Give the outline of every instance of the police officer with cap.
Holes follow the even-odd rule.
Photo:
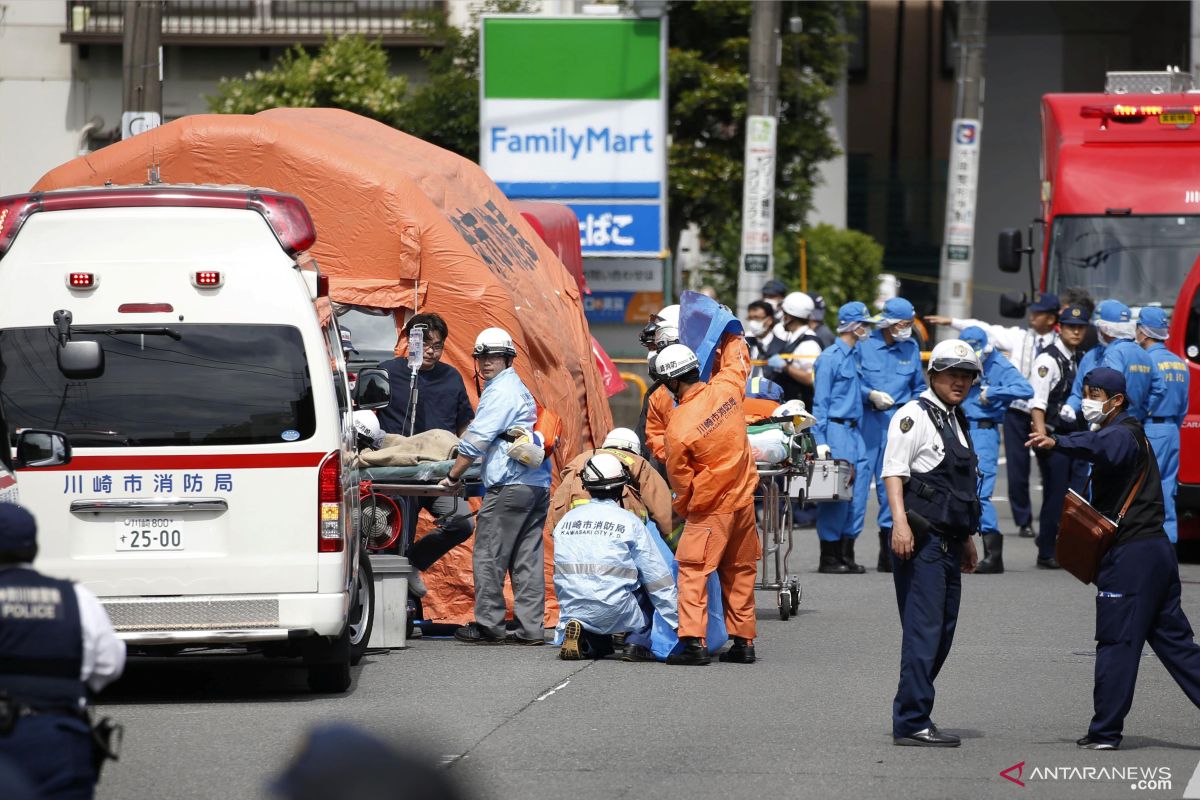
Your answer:
[[[1085,394],[1082,409],[1091,429],[1065,435],[1033,434],[1027,444],[1040,450],[1059,451],[1073,458],[1093,462],[1091,498],[1097,511],[1118,523],[1115,539],[1102,558],[1096,580],[1096,650],[1093,716],[1086,735],[1076,742],[1080,748],[1095,750],[1115,750],[1121,744],[1124,720],[1131,707],[1142,652],[1147,642],[1189,699],[1200,709],[1200,645],[1194,640],[1191,626],[1181,607],[1181,586],[1176,555],[1163,529],[1164,499],[1156,461],[1142,426],[1126,408],[1127,378],[1112,368],[1101,367],[1091,370],[1083,380]]]
[[[1059,315],[1059,335],[1053,345],[1036,358],[1031,382],[1034,392],[1030,405],[1032,433],[1043,434],[1050,432],[1067,433],[1078,429],[1077,415],[1068,400],[1077,377],[1080,361],[1079,349],[1088,328],[1088,317],[1085,309],[1077,305],[1069,305]],[[1059,569],[1055,549],[1059,522],[1068,489],[1082,491],[1087,471],[1085,463],[1072,459],[1061,452],[1038,452],[1037,457],[1042,476],[1043,492],[1036,543],[1038,548],[1037,567],[1044,569]]]
[[[31,567],[38,551],[35,520],[27,510],[14,504],[0,504],[0,618],[0,756],[16,763],[44,798],[92,798],[99,771],[94,764],[92,732],[86,716],[88,696],[120,677],[125,663],[125,644],[115,636],[110,619],[95,596],[82,586],[42,575]]]
[[[1141,309],[1137,325],[1137,342],[1145,349],[1162,384],[1162,392],[1151,399],[1145,426],[1146,434],[1156,455],[1161,476],[1165,507],[1165,530],[1171,542],[1177,542],[1177,514],[1175,500],[1180,458],[1180,429],[1188,408],[1189,374],[1187,364],[1165,346],[1164,342],[1168,336],[1168,320],[1165,311],[1158,307],[1149,307]]]
[[[892,535],[893,577],[903,632],[900,680],[893,707],[893,743],[906,746],[958,747],[959,737],[940,731],[931,720],[935,680],[950,650],[957,621],[961,592],[961,572],[974,572],[978,557],[971,535],[978,529],[980,506],[977,494],[978,461],[972,445],[967,421],[960,407],[981,370],[974,348],[959,339],[940,342],[931,352],[928,370],[929,388],[904,406],[891,419],[882,471],[893,515]]]

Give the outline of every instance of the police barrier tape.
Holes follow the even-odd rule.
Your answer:
[[[624,358],[612,358],[611,361],[615,364],[640,365],[644,367],[646,364],[646,359]],[[815,355],[785,354],[780,354],[780,357],[786,360],[814,360],[819,356]],[[750,365],[757,366],[765,366],[768,362],[764,360],[752,360]],[[928,361],[930,355],[930,351],[921,351],[921,357],[922,361]],[[627,377],[625,373],[622,373],[622,377]]]

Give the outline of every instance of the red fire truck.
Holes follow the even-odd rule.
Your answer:
[[[1190,92],[1190,76],[1174,71],[1159,73],[1110,73],[1106,94],[1047,94],[1042,99],[1041,217],[1042,239],[1040,289],[1058,293],[1069,287],[1084,287],[1094,299],[1118,298],[1134,309],[1161,305],[1172,315],[1167,348],[1186,358],[1191,374],[1188,416],[1183,424],[1178,496],[1180,538],[1200,539],[1200,271],[1197,267],[1200,243],[1200,93]],[[1000,232],[999,269],[1018,273],[1021,253],[1029,255],[1031,284],[1035,282],[1032,265],[1033,247],[1023,247],[1019,229]],[[1002,315],[1024,316],[1023,295],[1005,295],[1001,300]]]

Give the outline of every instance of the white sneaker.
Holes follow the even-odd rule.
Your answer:
[[[410,594],[418,598],[424,597],[428,591],[418,570],[413,570],[408,577],[408,590]]]

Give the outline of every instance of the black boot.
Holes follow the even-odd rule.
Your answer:
[[[847,568],[848,574],[863,574],[866,570],[864,566],[856,563],[854,551],[856,538],[846,537],[841,538],[841,550],[842,562]]]
[[[877,571],[883,573],[892,573],[892,568],[890,538],[891,534],[891,528],[884,528],[879,531],[880,547],[877,565]]]
[[[820,540],[820,554],[819,573],[832,574],[847,574],[851,571],[842,560],[841,550],[842,546],[841,541],[830,541]]]
[[[711,663],[711,658],[704,643],[700,639],[693,637],[681,637],[680,641],[684,645],[683,649],[668,656],[666,660],[667,665],[707,665]]]
[[[739,637],[732,637],[733,644],[727,651],[720,654],[719,658],[720,662],[750,664],[756,661],[755,649],[753,642]]]
[[[978,564],[975,571],[978,574],[1001,574],[1005,571],[1002,556],[1003,544],[1003,538],[1001,534],[983,534],[982,539],[985,556]]]

